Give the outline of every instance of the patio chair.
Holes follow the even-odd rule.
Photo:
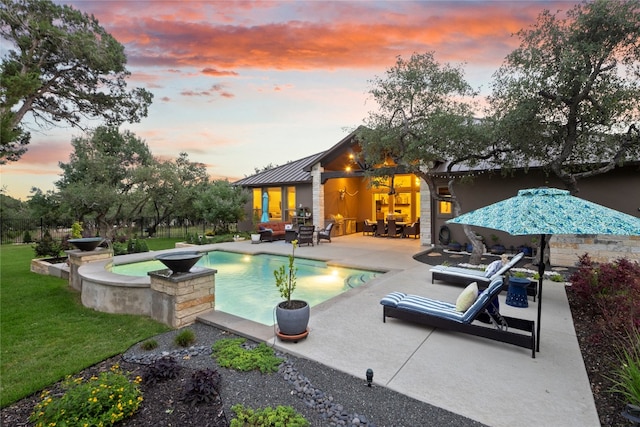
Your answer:
[[[395,219],[389,219],[387,222],[387,237],[397,237],[401,236],[402,230],[402,228],[396,225],[396,223]]]
[[[304,244],[310,245],[308,244],[314,245],[313,241],[313,237],[315,226],[311,225],[298,225],[298,234],[297,239],[299,245]]]
[[[393,292],[385,296],[380,302],[383,306],[383,323],[389,317],[446,330],[468,334],[510,344],[531,350],[532,358],[535,358],[535,321],[516,318],[501,315],[493,303],[503,287],[502,278],[498,277],[493,280],[485,291],[481,292],[468,308],[464,311],[458,311],[455,304],[416,295],[412,295],[399,292]],[[492,326],[478,325],[475,321],[492,324]],[[523,332],[514,332],[508,329],[515,329]]]
[[[413,236],[417,239],[419,237],[420,233],[420,224],[419,219],[415,222],[404,226],[402,233],[402,237]]]
[[[331,243],[331,233],[334,223],[329,223],[325,228],[318,231],[317,234],[317,244],[320,244],[320,240],[327,240]]]
[[[430,269],[432,276],[432,284],[437,280],[445,281],[449,284],[466,286],[470,283],[474,282],[478,283],[479,288],[485,288],[496,278],[501,277],[517,264],[525,256],[522,252],[514,256],[508,263],[504,265],[494,273],[488,276],[486,271],[443,265],[438,265]],[[527,288],[527,295],[536,297],[537,293],[535,283]],[[505,282],[503,286],[504,291],[508,289],[508,283]]]
[[[366,233],[371,233],[369,234],[374,235],[376,230],[376,223],[367,219],[365,219],[363,226],[363,235],[366,235]]]
[[[386,224],[384,220],[377,220],[376,226],[376,230],[374,236],[377,237],[381,237],[386,236],[387,232],[387,228]]]

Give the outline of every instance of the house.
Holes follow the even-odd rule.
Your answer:
[[[253,197],[247,209],[247,220],[239,225],[240,231],[248,231],[266,215],[270,221],[283,221],[289,223],[309,223],[321,228],[333,221],[336,236],[361,232],[365,220],[384,220],[391,218],[405,222],[413,222],[420,219],[420,245],[427,246],[441,244],[442,230],[446,226],[450,241],[467,242],[462,226],[444,224],[454,215],[452,203],[432,199],[428,186],[414,174],[397,174],[392,180],[372,182],[370,178],[365,177],[363,167],[357,160],[361,148],[352,132],[328,150],[286,164],[242,179],[234,183],[252,191]],[[459,175],[472,175],[472,179],[456,183],[456,192],[461,204],[462,213],[514,196],[521,189],[545,186],[562,188],[560,181],[537,168],[531,168],[527,171],[516,171],[505,177],[496,171],[485,168],[468,169],[462,166],[452,171]],[[580,197],[637,217],[640,207],[640,162],[631,162],[610,172],[580,181]],[[582,237],[577,240],[567,240],[564,236],[553,238],[560,242],[554,259],[554,249],[552,244],[552,258],[558,266],[556,258],[561,259],[564,265],[573,265],[579,254],[596,251],[594,244],[604,245],[604,258],[615,259],[619,253],[627,253],[629,258],[640,260],[640,236],[599,238],[595,236]],[[507,248],[516,248],[522,244],[531,245],[531,238],[526,236],[513,236],[495,230],[475,229],[489,243],[496,239]],[[449,193],[444,164],[439,166],[443,176],[436,181],[436,191],[445,198]],[[568,254],[562,254],[563,246]]]

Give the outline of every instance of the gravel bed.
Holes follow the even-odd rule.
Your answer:
[[[232,419],[231,406],[239,403],[251,408],[274,407],[278,405],[289,405],[305,416],[314,426],[482,426],[483,424],[406,396],[378,385],[367,386],[365,378],[357,378],[310,360],[296,357],[277,351],[276,355],[285,359],[278,373],[262,375],[259,371],[241,372],[218,367],[211,355],[211,346],[217,339],[236,337],[213,326],[197,323],[188,327],[195,333],[196,341],[193,346],[185,349],[177,346],[173,339],[181,330],[171,331],[153,338],[160,344],[153,350],[145,352],[138,343],[123,354],[123,361],[145,365],[162,356],[173,356],[182,365],[191,369],[217,369],[222,375],[221,396],[227,418]],[[247,347],[258,344],[248,341]]]

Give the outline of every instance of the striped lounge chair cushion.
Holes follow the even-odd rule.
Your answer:
[[[403,293],[397,292],[390,293],[381,300],[381,304],[418,313],[426,314],[462,323],[471,323],[489,299],[489,295],[496,295],[502,285],[502,279],[495,279],[485,291],[481,293],[473,304],[464,312],[458,312],[455,305],[447,302],[433,299],[416,295],[408,295]]]
[[[380,304],[393,307],[396,307],[399,301],[403,299],[403,298],[408,295],[406,293],[396,292],[392,292],[384,297],[380,302]]]

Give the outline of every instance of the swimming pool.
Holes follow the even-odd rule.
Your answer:
[[[274,308],[282,299],[275,285],[273,271],[283,265],[288,266],[288,257],[265,254],[250,255],[217,250],[206,253],[195,266],[217,269],[215,281],[215,310],[224,312],[269,326],[275,323]],[[293,298],[307,301],[311,307],[319,304],[351,289],[359,286],[379,276],[381,272],[340,267],[327,266],[326,262],[296,257],[297,282]],[[129,264],[115,265],[111,268],[113,273],[135,276],[146,276],[148,271],[160,270],[166,267],[159,261],[155,260]]]

